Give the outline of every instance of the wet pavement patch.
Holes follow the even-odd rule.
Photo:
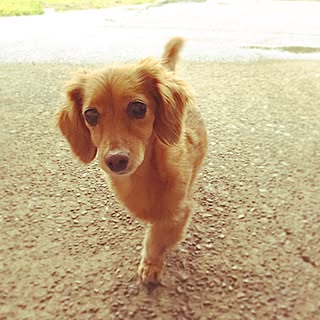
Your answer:
[[[296,46],[274,47],[256,46],[249,46],[243,48],[253,49],[272,50],[279,50],[288,52],[292,53],[301,54],[316,53],[320,52],[320,47],[312,47]]]

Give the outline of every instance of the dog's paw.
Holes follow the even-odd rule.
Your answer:
[[[142,283],[147,284],[156,284],[160,283],[163,267],[163,262],[155,263],[150,262],[145,259],[142,259],[138,271],[139,276]]]

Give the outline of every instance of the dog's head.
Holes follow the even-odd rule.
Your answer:
[[[167,146],[179,143],[183,128],[183,121],[186,107],[193,99],[185,83],[176,77],[174,73],[169,70],[158,61],[151,59],[146,59],[136,64],[117,67],[112,67],[99,71],[88,72],[84,71],[78,73],[66,86],[66,92],[67,102],[56,114],[57,123],[62,132],[69,142],[73,151],[84,163],[88,163],[94,159],[97,153],[101,167],[108,173],[120,175],[130,175],[139,167],[144,160],[146,150],[158,139]]]

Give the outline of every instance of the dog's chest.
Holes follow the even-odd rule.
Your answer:
[[[129,177],[126,179],[122,179],[122,181],[112,181],[113,188],[115,192],[117,197],[128,210],[135,216],[140,219],[147,221],[152,221],[161,209],[160,209],[162,201],[163,195],[163,186],[161,182],[157,181],[152,181],[141,178],[139,179],[133,179]]]

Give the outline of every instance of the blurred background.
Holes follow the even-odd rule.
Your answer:
[[[320,1],[222,0],[194,1],[116,0],[74,0],[70,1],[54,0],[41,1],[35,0],[0,0],[0,7],[0,46],[0,61],[9,62],[28,62],[32,61],[81,63],[86,61],[99,62],[134,59],[147,55],[159,55],[162,49],[163,43],[173,36],[184,36],[188,41],[184,54],[185,58],[195,60],[214,60],[239,61],[258,60],[264,58],[287,59],[320,59]]]

